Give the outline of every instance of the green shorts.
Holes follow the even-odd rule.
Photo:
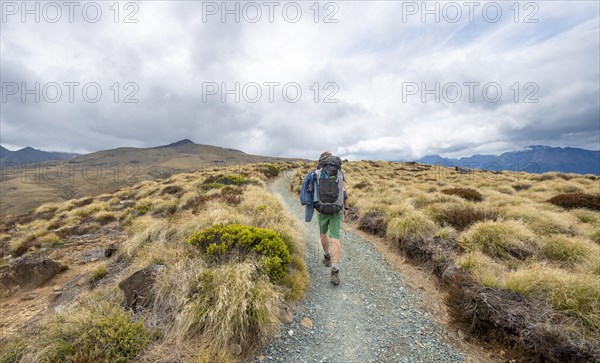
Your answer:
[[[341,210],[340,212],[334,215],[324,215],[318,212],[318,221],[321,234],[325,234],[329,232],[329,236],[336,239],[340,240],[340,233],[342,217],[343,214]]]

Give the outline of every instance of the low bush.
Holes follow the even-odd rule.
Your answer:
[[[589,209],[591,210],[600,211],[600,194],[572,193],[562,193],[564,194],[559,194],[549,199],[548,202],[566,209],[583,208]]]
[[[245,177],[241,175],[228,175],[224,176],[211,176],[207,177],[203,183],[203,185],[215,184],[228,185],[242,185],[250,183],[250,180]]]
[[[483,200],[483,196],[481,193],[474,189],[468,188],[449,188],[451,189],[447,189],[441,190],[441,193],[449,195],[455,195],[467,200],[472,201],[481,201]]]
[[[359,219],[359,223],[358,227],[359,229],[377,236],[383,237],[386,235],[387,229],[386,216],[384,212],[380,211],[371,211],[366,213]]]
[[[232,260],[243,260],[252,252],[260,257],[261,271],[275,282],[285,275],[287,265],[290,261],[290,253],[280,234],[272,230],[237,224],[225,225],[217,224],[195,233],[189,237],[188,242],[198,248],[213,261],[220,263]]]
[[[167,194],[171,195],[180,196],[183,194],[183,190],[180,186],[176,185],[170,185],[166,187],[161,191],[162,196],[163,195]]]
[[[516,184],[512,186],[514,190],[518,191],[527,190],[533,186],[530,184]]]
[[[150,201],[143,200],[134,207],[134,211],[135,211],[137,215],[143,215],[147,213],[152,209],[153,205],[154,204]]]
[[[23,361],[52,362],[122,362],[130,361],[137,357],[151,340],[153,334],[146,330],[142,322],[133,322],[131,314],[112,304],[104,301],[97,301],[87,303],[81,306],[77,310],[53,315],[42,324],[40,333],[28,340]]]
[[[459,230],[464,230],[476,222],[488,220],[497,220],[498,215],[494,210],[481,208],[466,204],[452,204],[452,205],[436,210],[432,214],[435,221],[442,226],[449,225]]]

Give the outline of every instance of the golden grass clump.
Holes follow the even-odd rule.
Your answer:
[[[546,237],[541,240],[541,248],[544,255],[548,260],[561,262],[570,265],[584,260],[590,258],[600,258],[600,246],[597,245],[583,238],[561,235],[557,234]]]
[[[228,349],[232,344],[239,344],[245,350],[265,341],[279,329],[278,317],[282,306],[283,294],[272,284],[266,279],[260,278],[255,265],[247,262],[220,266],[214,269],[204,270],[198,277],[194,293],[189,302],[177,318],[175,329],[183,336],[200,338],[213,353]]]
[[[459,241],[462,246],[470,251],[480,251],[491,257],[505,258],[514,257],[520,259],[532,256],[535,251],[534,235],[524,226],[518,222],[508,221],[484,221],[475,224],[463,234]]]
[[[595,329],[597,333],[600,329],[600,286],[598,282],[598,277],[590,274],[571,273],[561,269],[548,267],[542,264],[535,264],[526,268],[513,272],[508,275],[506,284],[508,288],[523,294],[536,297],[547,297],[557,309],[566,311],[582,319],[586,327]]]
[[[478,251],[466,253],[457,259],[456,264],[457,266],[470,273],[479,284],[489,287],[500,288],[505,284],[504,277],[508,270],[504,265],[496,262],[486,255]]]
[[[571,215],[567,213],[554,212],[542,209],[542,207],[535,204],[530,205],[510,207],[506,209],[503,214],[506,218],[514,220],[519,220],[523,222],[534,232],[539,235],[551,235],[559,233],[568,234],[575,234],[574,226],[578,221]]]
[[[387,236],[396,241],[400,241],[411,238],[427,238],[435,235],[437,228],[436,224],[419,211],[415,211],[413,212],[404,214],[404,215],[390,219],[387,228]]]

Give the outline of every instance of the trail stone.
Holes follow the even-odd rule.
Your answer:
[[[312,320],[307,317],[304,317],[300,322],[300,324],[304,327],[308,329],[312,329],[313,327],[313,325]]]
[[[118,286],[124,292],[126,301],[126,306],[134,311],[140,308],[149,308],[153,301],[154,297],[152,293],[152,287],[155,281],[156,275],[162,269],[166,268],[166,266],[157,264],[137,271],[127,278],[120,282]]]

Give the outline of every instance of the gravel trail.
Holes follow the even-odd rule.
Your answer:
[[[466,356],[446,343],[452,339],[442,326],[436,323],[423,312],[415,307],[419,297],[406,289],[403,276],[385,261],[384,257],[367,241],[349,232],[342,231],[342,252],[340,264],[340,286],[334,286],[329,283],[330,270],[321,263],[322,256],[316,214],[311,223],[304,223],[304,209],[288,189],[288,178],[282,176],[269,185],[269,192],[282,197],[286,209],[302,222],[305,232],[307,246],[306,259],[311,280],[311,284],[307,297],[296,306],[293,323],[284,325],[281,337],[276,338],[260,353],[262,362],[412,362],[466,362]],[[305,327],[299,323],[304,318],[309,318],[313,325],[312,329]]]

